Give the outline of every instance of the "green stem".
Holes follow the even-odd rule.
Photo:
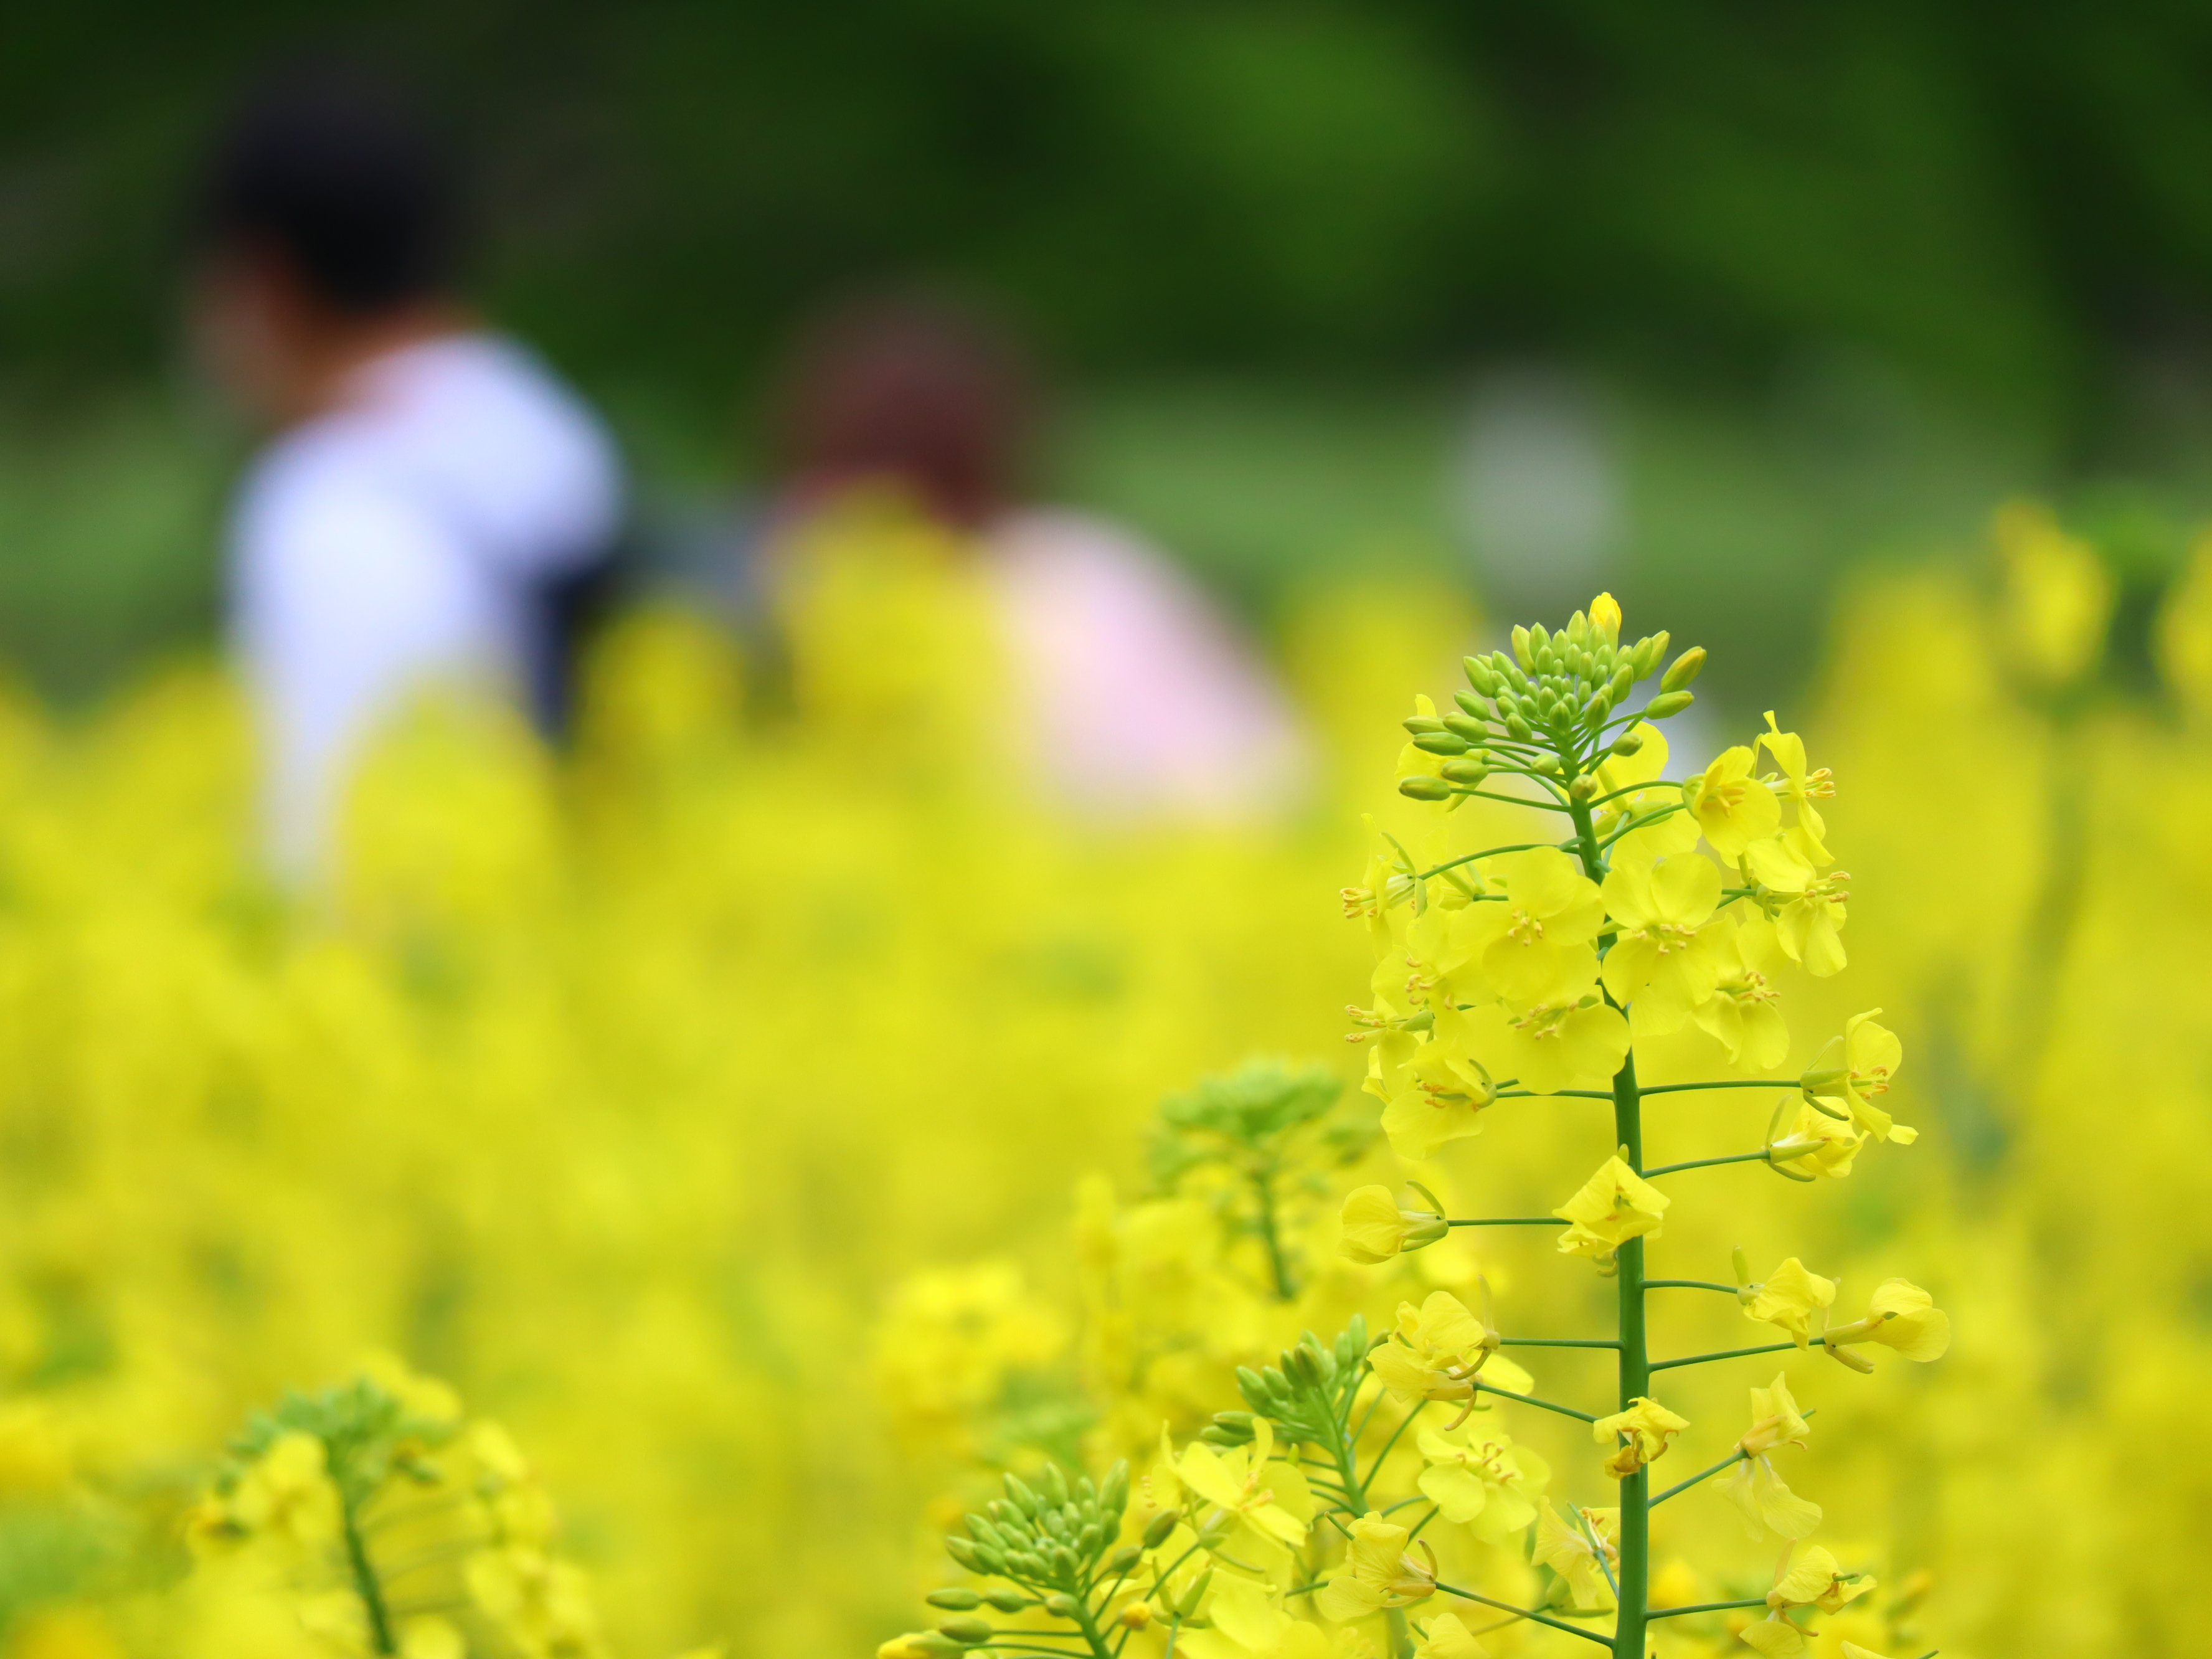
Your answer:
[[[1534,1217],[1451,1218],[1447,1219],[1447,1225],[1453,1227],[1499,1225],[1535,1225],[1560,1226],[1564,1224],[1559,1217],[1553,1216]]]
[[[1695,1169],[1754,1161],[1765,1161],[1769,1156],[1768,1152],[1763,1148],[1758,1152],[1680,1162],[1642,1171],[1645,1179]]]
[[[1587,1423],[1594,1423],[1596,1419],[1593,1414],[1585,1413],[1534,1396],[1499,1388],[1476,1379],[1473,1385],[1477,1392],[1493,1395],[1504,1399],[1516,1401]]]
[[[1720,1291],[1734,1295],[1739,1292],[1742,1287],[1719,1282],[1692,1279],[1648,1279],[1644,1281],[1644,1288],[1647,1291],[1658,1288],[1694,1288]]]
[[[1736,1358],[1794,1350],[1798,1345],[1790,1342],[1716,1352],[1651,1363],[1649,1370],[1656,1371]]]
[[[1369,1478],[1370,1481],[1380,1470],[1383,1461],[1395,1448],[1407,1429],[1429,1402],[1425,1400],[1416,1403],[1389,1436],[1370,1465]],[[1362,1485],[1356,1488],[1363,1504],[1365,1498],[1365,1486]],[[1352,1465],[1356,1468],[1356,1449],[1350,1453]]]
[[[1617,1340],[1611,1339],[1563,1339],[1499,1338],[1500,1345],[1553,1348],[1574,1348],[1616,1349],[1620,1346]]]
[[[1650,1499],[1650,1507],[1655,1508],[1668,1499],[1731,1467],[1748,1455],[1739,1449],[1711,1466],[1665,1490]]]
[[[1796,1086],[1790,1079],[1727,1079],[1650,1085],[1640,1090],[1643,1096],[1724,1089],[1785,1089]]]
[[[391,1615],[379,1577],[368,1554],[366,1541],[359,1522],[358,1505],[349,1498],[342,1498],[341,1513],[343,1541],[351,1573],[366,1613],[372,1650],[381,1656],[397,1654]]]
[[[1613,1646],[1612,1643],[1605,1637],[1536,1611],[1524,1608],[1468,1590],[1438,1582],[1435,1588],[1439,1591],[1504,1612],[1591,1641],[1600,1645]]]
[[[1615,1659],[1645,1659],[1644,1615],[1649,1579],[1648,1473],[1639,1468],[1620,1481],[1620,1534],[1618,1541],[1619,1611],[1613,1643]],[[1632,1399],[1650,1395],[1651,1368],[1647,1345],[1644,1287],[1645,1245],[1641,1237],[1625,1241],[1618,1249],[1618,1409],[1627,1410]],[[1631,1169],[1641,1172],[1643,1166],[1641,1102],[1632,1045],[1613,1079],[1615,1142]],[[1582,838],[1584,873],[1592,883],[1601,883],[1606,873],[1591,814],[1586,804],[1573,804],[1573,818]]]
[[[1728,1601],[1650,1610],[1644,1616],[1649,1620],[1654,1620],[1702,1613],[1766,1607],[1768,1603],[1762,1598]]]
[[[1252,1177],[1258,1195],[1260,1230],[1270,1264],[1277,1301],[1288,1303],[1296,1299],[1297,1291],[1280,1239],[1273,1185],[1273,1171],[1271,1168],[1255,1172]]]

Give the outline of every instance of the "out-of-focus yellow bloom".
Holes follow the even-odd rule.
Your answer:
[[[1711,997],[1729,960],[1734,923],[1716,915],[1722,895],[1721,872],[1708,858],[1687,851],[1646,866],[1617,860],[1602,885],[1605,907],[1620,928],[1601,969],[1603,983],[1614,1001],[1630,1006],[1635,1030],[1660,1036],[1679,1030],[1692,1012]]]
[[[1503,899],[1469,904],[1452,918],[1454,957],[1444,966],[1456,987],[1462,980],[1454,965],[1463,963],[1473,969],[1472,985],[1516,1005],[1573,1001],[1596,977],[1598,963],[1594,943],[1604,923],[1606,906],[1599,890],[1570,856],[1554,848],[1540,848],[1503,855],[1492,860],[1485,878],[1503,889]]]
[[[1329,1639],[1319,1626],[1286,1613],[1271,1586],[1235,1576],[1216,1575],[1204,1608],[1208,1627],[1182,1632],[1177,1644],[1198,1659],[1328,1659]]]
[[[1647,1397],[1632,1398],[1627,1409],[1598,1419],[1592,1425],[1593,1437],[1598,1444],[1613,1449],[1603,1465],[1607,1475],[1623,1480],[1664,1455],[1674,1437],[1690,1426],[1688,1420]]]
[[[1340,1253],[1346,1259],[1363,1265],[1379,1265],[1407,1250],[1421,1249],[1446,1237],[1449,1230],[1443,1217],[1437,1211],[1402,1208],[1389,1188],[1378,1184],[1358,1188],[1346,1197],[1341,1212],[1342,1241]]]
[[[1548,1094],[1571,1086],[1589,1086],[1609,1081],[1626,1055],[1631,1043],[1630,1027],[1623,1014],[1590,993],[1577,1002],[1538,1003],[1524,1008],[1496,1003],[1477,1008],[1468,1019],[1469,1040],[1491,1074],[1511,1079],[1534,1094]]]
[[[1826,1549],[1813,1545],[1793,1555],[1785,1555],[1765,1600],[1771,1610],[1767,1618],[1747,1626],[1740,1632],[1741,1639],[1768,1659],[1795,1659],[1810,1651],[1807,1633],[1787,1616],[1791,1607],[1813,1607],[1831,1613],[1872,1589],[1875,1582],[1869,1576],[1842,1573],[1833,1556]]]
[[[1785,1258],[1743,1305],[1747,1318],[1777,1325],[1790,1334],[1800,1348],[1807,1347],[1812,1335],[1812,1319],[1832,1305],[1838,1282],[1808,1272],[1797,1257]]]
[[[1581,1524],[1570,1523],[1547,1499],[1540,1510],[1533,1551],[1533,1559],[1553,1569],[1566,1584],[1569,1609],[1578,1613],[1601,1613],[1618,1605],[1609,1575],[1618,1561],[1619,1509],[1576,1508],[1573,1512]]]
[[[1611,1258],[1624,1242],[1658,1232],[1670,1199],[1639,1176],[1617,1154],[1605,1161],[1572,1197],[1551,1212],[1571,1224],[1557,1241],[1560,1251],[1604,1260]]]
[[[1314,1500],[1303,1474],[1291,1463],[1273,1460],[1273,1434],[1267,1419],[1254,1419],[1254,1440],[1248,1445],[1219,1450],[1197,1441],[1186,1447],[1175,1469],[1184,1487],[1236,1519],[1253,1533],[1280,1547],[1293,1547],[1304,1542],[1315,1515]]]
[[[1708,843],[1731,864],[1742,857],[1753,844],[1770,840],[1780,829],[1780,806],[1773,793],[1756,775],[1753,750],[1748,746],[1736,744],[1722,752],[1702,774],[1682,785],[1684,799]]]
[[[1870,1297],[1869,1312],[1863,1319],[1841,1328],[1830,1328],[1822,1340],[1831,1355],[1863,1370],[1867,1363],[1847,1352],[1851,1346],[1871,1342],[1893,1349],[1908,1359],[1925,1363],[1939,1358],[1948,1351],[1951,1335],[1949,1316],[1934,1306],[1930,1293],[1900,1278],[1884,1280]]]
[[[1418,1638],[1413,1659],[1487,1659],[1487,1650],[1470,1632],[1457,1614],[1447,1611],[1436,1615]]]
[[[1316,1604],[1324,1617],[1341,1622],[1421,1601],[1435,1593],[1436,1573],[1432,1559],[1407,1553],[1408,1531],[1371,1511],[1352,1523],[1347,1552],[1342,1565],[1316,1595]]]
[[[1423,1427],[1419,1435],[1419,1448],[1426,1463],[1419,1480],[1420,1490],[1437,1504],[1447,1522],[1467,1526],[1485,1542],[1496,1543],[1525,1528],[1536,1516],[1536,1504],[1551,1477],[1549,1465],[1529,1448],[1516,1445],[1502,1428],[1476,1425],[1455,1432]]]
[[[1771,1387],[1751,1389],[1752,1427],[1737,1443],[1742,1460],[1719,1480],[1719,1490],[1742,1514],[1750,1536],[1756,1541],[1771,1532],[1790,1540],[1804,1538],[1820,1523],[1821,1506],[1792,1492],[1772,1466],[1771,1453],[1779,1445],[1804,1446],[1809,1428],[1791,1396],[1784,1376],[1778,1375]]]
[[[2003,578],[2000,636],[2006,655],[2033,684],[2052,688],[2080,680],[2094,669],[2101,656],[2113,599],[2112,581],[2093,547],[2065,532],[2048,508],[2037,502],[2016,501],[1999,510],[1993,528]]]

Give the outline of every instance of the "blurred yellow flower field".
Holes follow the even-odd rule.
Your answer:
[[[387,742],[358,792],[343,885],[321,903],[284,902],[252,874],[245,726],[218,679],[180,671],[76,726],[13,704],[0,731],[0,1616],[18,1654],[623,1653],[862,1653],[914,1623],[916,1595],[969,1584],[939,1541],[1008,1472],[1132,1465],[1131,1525],[1172,1480],[1268,1539],[1298,1510],[1249,1449],[1193,1438],[1309,1328],[1328,1343],[1353,1317],[1449,1359],[1433,1295],[1537,1337],[1597,1328],[1614,1291],[1547,1228],[1468,1228],[1404,1254],[1441,1216],[1550,1216],[1615,1150],[1601,1103],[1515,1098],[1452,1119],[1465,1071],[1431,1056],[1396,1109],[1364,1093],[1345,1012],[1395,994],[1339,891],[1375,886],[1363,813],[1425,857],[1437,809],[1396,793],[1401,719],[1423,693],[1446,707],[1472,623],[1424,593],[1319,595],[1285,629],[1294,684],[1325,749],[1320,797],[1294,823],[1099,834],[1059,820],[1012,775],[994,672],[957,570],[888,544],[841,550],[794,627],[789,716],[744,719],[731,648],[681,617],[639,618],[607,643],[577,755],[558,764],[480,710],[429,708]],[[1587,1424],[1499,1408],[1396,1455],[1498,1583],[1604,1589],[1605,1510],[1546,1516],[1540,1497],[1629,1452],[1668,1485],[1746,1444],[1740,1472],[1674,1498],[1653,1531],[1655,1607],[1804,1595],[1821,1656],[2189,1652],[2193,1531],[2212,1488],[2212,1430],[2195,1407],[2212,1371],[2212,1075],[2198,957],[2212,924],[2212,576],[2191,579],[2147,631],[2166,678],[2154,694],[2100,671],[2112,598],[2089,549],[2015,510],[1990,568],[1867,574],[1841,611],[1812,706],[1776,710],[1780,797],[1715,761],[1685,799],[1710,845],[1810,836],[1834,855],[1757,938],[1708,935],[1715,899],[1686,867],[1607,884],[1606,905],[1650,948],[1605,970],[1621,1002],[1681,1003],[1682,1018],[1634,1039],[1665,1077],[1751,1073],[1773,1087],[1650,1101],[1646,1168],[1778,1139],[1773,1161],[1698,1170],[1648,1240],[1669,1275],[1765,1285],[1765,1313],[1685,1291],[1654,1309],[1680,1352],[1759,1346],[1888,1313],[1868,1377],[1796,1352],[1663,1375],[1663,1407],[1598,1447]],[[1535,862],[1505,878],[1551,944],[1534,951],[1468,923],[1434,948],[1502,965],[1531,1006],[1583,971],[1575,889]],[[1612,1413],[1610,1355],[1517,1347],[1481,1375]],[[1428,1653],[1554,1654],[1588,1644],[1461,1603],[1450,1630],[1416,1609]],[[365,1540],[386,1623],[361,1605],[344,1525],[447,1497],[459,1516]],[[1404,1597],[1389,1528],[1359,1522],[1340,1596]],[[1222,1659],[1297,1644],[1265,1597],[1196,1635]],[[1602,1259],[1653,1218],[1626,1182],[1577,1224]],[[1750,1651],[1720,1613],[1654,1623],[1662,1654]],[[1895,1280],[1926,1288],[1953,1334],[1940,1364],[1907,1364],[1921,1312]],[[1474,801],[1486,842],[1538,842],[1525,807]],[[1822,1531],[1777,1576],[1793,1498],[1818,1502]],[[1620,1050],[1584,1017],[1568,1085]],[[258,1438],[233,1439],[290,1386],[307,1391]],[[349,1500],[329,1448],[368,1452]],[[1125,1639],[1157,1654],[1164,1632],[1132,1613]]]

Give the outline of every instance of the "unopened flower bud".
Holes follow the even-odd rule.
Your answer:
[[[1676,692],[1686,689],[1697,678],[1705,662],[1706,652],[1703,647],[1696,647],[1686,651],[1669,665],[1662,679],[1661,687],[1662,693]]]
[[[1154,1516],[1146,1528],[1142,1536],[1143,1547],[1147,1549],[1156,1549],[1164,1543],[1181,1519],[1177,1511],[1169,1509]]]
[[[1532,736],[1532,727],[1516,709],[1506,716],[1504,724],[1508,735],[1516,741],[1527,743]]]
[[[1611,751],[1613,755],[1625,757],[1634,755],[1644,746],[1644,739],[1640,731],[1632,727],[1618,737],[1611,746]]]
[[[1065,1592],[1054,1591],[1045,1596],[1042,1605],[1047,1612],[1055,1617],[1073,1620],[1080,1610],[1080,1605],[1074,1596]]]
[[[1620,606],[1608,592],[1601,593],[1592,601],[1589,610],[1589,623],[1608,643],[1617,639],[1622,619]]]
[[[1655,720],[1668,719],[1689,707],[1694,700],[1693,694],[1686,690],[1663,692],[1651,700],[1644,711],[1644,718]]]
[[[1407,717],[1400,723],[1410,735],[1417,736],[1443,730],[1442,719],[1433,715],[1417,715]]]
[[[1489,705],[1484,701],[1488,693],[1480,696],[1469,690],[1460,690],[1454,692],[1454,701],[1461,711],[1479,720],[1486,719]]]
[[[1440,730],[1415,734],[1412,739],[1413,745],[1425,752],[1445,756],[1454,756],[1465,753],[1470,745],[1467,739],[1452,732]]]
[[[1108,1557],[1103,1565],[1103,1571],[1118,1577],[1123,1576],[1133,1571],[1141,1559],[1143,1552],[1140,1547],[1132,1544],[1122,1546]]]
[[[1127,1630],[1141,1632],[1148,1627],[1153,1617],[1149,1603],[1138,1601],[1125,1607],[1118,1616],[1119,1621]]]
[[[1534,645],[1530,630],[1527,626],[1516,625],[1511,630],[1511,641],[1514,657],[1522,670],[1534,672]]]
[[[957,1612],[971,1611],[981,1604],[981,1598],[975,1590],[962,1588],[947,1588],[932,1591],[925,1598],[927,1604],[939,1608]]]
[[[1454,713],[1444,716],[1443,720],[1446,730],[1465,739],[1471,744],[1479,744],[1490,735],[1486,723],[1466,714]]]
[[[966,1616],[946,1620],[939,1624],[938,1632],[951,1641],[963,1646],[975,1646],[988,1643],[994,1633],[991,1624],[981,1617]]]
[[[1032,1598],[1017,1590],[1006,1589],[998,1589],[985,1592],[982,1597],[983,1602],[1001,1613],[1012,1613],[1024,1610],[1035,1604]]]
[[[1440,777],[1422,774],[1418,774],[1400,779],[1398,785],[1399,792],[1408,798],[1420,800],[1438,801],[1449,798],[1455,791]]]
[[[1577,802],[1586,803],[1594,798],[1598,792],[1598,781],[1593,774],[1583,773],[1577,775],[1569,784],[1568,792],[1571,799]]]
[[[1470,656],[1463,659],[1463,666],[1468,680],[1475,691],[1485,696],[1493,696],[1499,681],[1491,664],[1481,659]]]
[[[1469,788],[1479,787],[1489,776],[1490,769],[1487,761],[1470,755],[1444,761],[1439,768],[1439,775],[1449,782]]]

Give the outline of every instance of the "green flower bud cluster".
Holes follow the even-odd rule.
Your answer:
[[[1005,1477],[1006,1496],[965,1518],[968,1535],[947,1538],[946,1548],[958,1564],[972,1571],[1004,1577],[1048,1600],[1056,1593],[1084,1601],[1101,1577],[1126,1571],[1111,1564],[1131,1489],[1127,1464],[1120,1462],[1097,1484],[1086,1474],[1071,1481],[1058,1464],[1048,1464],[1035,1487],[1011,1473]]]
[[[1455,692],[1456,711],[1439,716],[1418,714],[1403,722],[1415,747],[1443,758],[1437,772],[1401,778],[1400,792],[1416,799],[1442,800],[1478,787],[1495,770],[1540,771],[1553,776],[1579,773],[1601,756],[1602,733],[1639,684],[1658,670],[1670,643],[1665,631],[1625,646],[1616,639],[1614,621],[1599,622],[1577,611],[1563,630],[1549,633],[1540,625],[1514,628],[1511,651],[1463,659],[1470,690]],[[1687,688],[1702,667],[1705,653],[1698,647],[1682,653],[1666,670],[1659,690],[1638,718],[1662,720],[1690,706],[1693,696]],[[1631,729],[1612,744],[1614,753],[1632,753],[1642,743]],[[1597,608],[1617,617],[1607,599]]]
[[[1213,1437],[1216,1443],[1234,1444],[1250,1438],[1252,1413],[1268,1418],[1288,1442],[1327,1445],[1339,1434],[1346,1410],[1364,1373],[1366,1355],[1371,1345],[1364,1316],[1355,1316],[1333,1344],[1326,1346],[1309,1330],[1297,1345],[1283,1352],[1277,1364],[1259,1370],[1239,1366],[1237,1382],[1251,1413],[1222,1413],[1200,1437]]]

